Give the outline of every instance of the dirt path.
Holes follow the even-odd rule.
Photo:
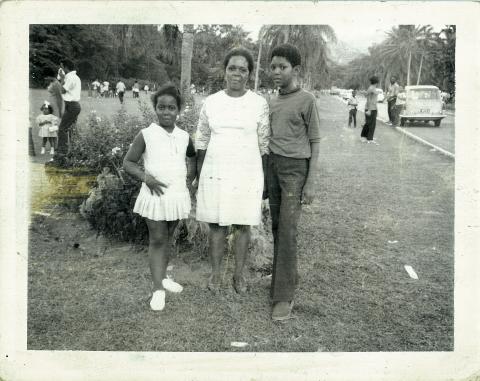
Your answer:
[[[346,128],[347,108],[335,98],[324,96],[319,101],[323,133],[321,148],[322,169],[317,200],[304,210],[299,229],[299,269],[301,278],[294,311],[294,319],[282,324],[271,322],[268,296],[269,278],[250,273],[252,288],[247,296],[236,296],[229,285],[231,273],[226,273],[224,288],[216,297],[203,288],[208,271],[207,260],[182,252],[173,259],[172,275],[186,287],[181,295],[168,295],[166,310],[159,314],[152,313],[147,306],[150,288],[146,251],[142,248],[99,240],[77,213],[35,218],[30,231],[28,327],[28,349],[175,351],[445,351],[453,350],[453,276],[454,164],[452,160],[406,138],[389,128],[378,124],[376,135],[380,145],[362,143],[359,138],[360,129]],[[410,265],[418,275],[418,280],[410,278],[404,265]],[[248,346],[241,349],[230,347],[232,341],[248,342]]]

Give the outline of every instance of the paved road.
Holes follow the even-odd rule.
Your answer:
[[[453,154],[455,153],[455,120],[453,112],[448,112],[447,117],[443,119],[440,127],[436,127],[431,123],[427,124],[419,122],[408,123],[403,128],[403,129],[428,142],[444,150]],[[378,103],[378,120],[385,122],[389,121],[388,120],[387,105],[385,101],[384,103]],[[359,98],[359,110],[364,110],[365,98]]]

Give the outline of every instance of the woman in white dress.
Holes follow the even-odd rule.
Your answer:
[[[233,225],[235,230],[235,267],[233,284],[236,291],[241,294],[247,290],[243,270],[246,259],[250,237],[250,226],[259,224],[261,220],[261,205],[264,186],[264,166],[268,152],[269,126],[269,114],[268,105],[265,99],[246,88],[247,82],[253,71],[253,57],[247,49],[237,48],[229,52],[224,59],[226,89],[207,97],[201,111],[196,134],[197,164],[197,175],[199,182],[197,197],[197,220],[209,223],[209,252],[212,270],[208,285],[212,291],[217,291],[221,283],[220,273],[221,263],[224,252],[227,226]]]

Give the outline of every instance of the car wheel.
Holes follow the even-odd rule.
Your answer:
[[[435,127],[439,127],[441,123],[441,119],[437,119],[439,120],[435,120],[434,123]]]

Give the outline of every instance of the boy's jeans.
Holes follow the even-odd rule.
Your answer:
[[[350,126],[353,120],[353,124],[355,128],[356,126],[356,119],[357,109],[353,109],[349,110],[349,115],[348,126]]]
[[[274,239],[274,249],[273,270],[270,295],[274,302],[293,300],[296,286],[298,282],[297,263],[296,257],[297,251],[297,226],[301,212],[301,196],[308,171],[308,159],[294,159],[270,153],[268,158],[267,179],[270,209],[272,221],[272,231]]]

